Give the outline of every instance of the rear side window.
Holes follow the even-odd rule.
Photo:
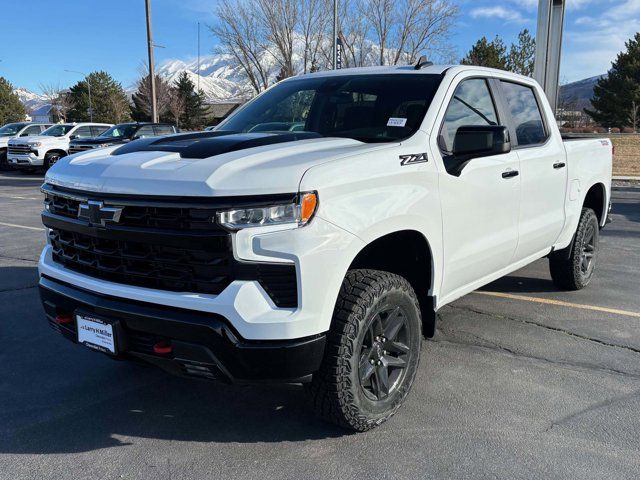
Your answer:
[[[447,152],[452,152],[453,150],[455,136],[458,129],[463,126],[476,126],[497,125],[497,116],[496,111],[491,94],[485,79],[470,79],[462,82],[457,88],[447,110],[440,134],[440,140],[441,148]]]
[[[89,126],[82,126],[77,129],[73,134],[76,138],[82,138],[91,137],[92,135],[91,127]]]
[[[91,127],[92,135],[94,136],[98,136],[107,130],[110,127],[102,126],[93,126]]]
[[[156,125],[155,127],[154,125],[155,134],[159,136],[165,135],[169,135],[175,133],[173,127],[166,125]]]
[[[548,137],[545,128],[541,111],[533,89],[531,87],[509,82],[501,81],[505,99],[513,121],[519,146],[524,146],[544,143]]]
[[[152,125],[148,125],[141,127],[136,133],[136,137],[142,138],[143,137],[151,137],[155,136],[155,134],[154,129]]]

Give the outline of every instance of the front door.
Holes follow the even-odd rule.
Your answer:
[[[487,80],[480,78],[470,78],[459,83],[449,102],[438,138],[438,152],[443,170],[440,175],[440,190],[443,225],[444,265],[444,278],[441,290],[441,298],[450,300],[465,293],[480,280],[507,267],[512,261],[518,241],[518,219],[520,196],[519,160],[516,152],[473,159],[460,171],[453,170],[450,158],[456,132],[461,126],[484,125],[500,125],[500,119]]]

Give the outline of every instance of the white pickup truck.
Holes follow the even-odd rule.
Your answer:
[[[304,383],[320,416],[358,432],[377,426],[398,410],[416,377],[422,337],[435,334],[436,311],[453,300],[541,258],[548,257],[552,279],[560,289],[580,289],[590,283],[597,259],[599,231],[608,219],[613,145],[606,139],[563,141],[542,90],[532,79],[495,70],[465,66],[420,66],[358,69],[316,73],[284,80],[244,106],[213,131],[146,139],[64,158],[49,171],[43,186],[48,242],[39,261],[41,297],[50,325],[71,340],[114,357],[149,362],[175,374],[234,382],[273,382]]]
[[[48,128],[51,127],[51,124],[24,122],[7,123],[0,128],[0,168],[6,164],[7,150],[9,140],[13,138],[22,137],[29,137],[39,135]]]
[[[47,170],[61,158],[68,155],[70,141],[74,139],[96,137],[112,126],[108,124],[94,123],[67,123],[53,125],[39,135],[12,139],[8,143],[7,162],[12,166],[24,172],[32,172],[41,167]]]

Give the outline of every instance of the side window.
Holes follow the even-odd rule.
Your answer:
[[[34,126],[30,126],[27,128],[25,130],[21,135],[22,136],[30,136],[39,135],[41,132],[40,126],[36,125]]]
[[[155,133],[156,135],[160,136],[165,135],[169,135],[175,133],[173,127],[166,125],[157,125],[154,127]]]
[[[135,136],[138,137],[151,137],[155,136],[154,130],[152,125],[147,125],[142,127],[136,132]]]
[[[526,86],[505,81],[501,82],[505,99],[515,126],[516,134],[519,146],[523,146],[539,144],[545,142],[547,138],[542,115],[534,92],[532,88]]]
[[[104,126],[93,126],[91,127],[92,135],[94,136],[98,136],[102,133],[108,129],[108,127]]]
[[[77,138],[85,138],[90,137],[92,136],[91,127],[89,126],[83,126],[74,131],[72,135],[76,137]]]
[[[496,111],[486,79],[470,79],[464,81],[458,86],[448,107],[440,133],[440,147],[447,152],[453,152],[455,135],[458,129],[463,126],[498,125],[498,119]]]

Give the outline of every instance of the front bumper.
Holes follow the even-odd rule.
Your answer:
[[[307,382],[319,368],[325,350],[325,334],[292,340],[251,341],[243,339],[222,315],[168,307],[108,296],[75,287],[46,276],[40,276],[40,294],[49,324],[66,338],[77,343],[77,334],[75,322],[60,325],[55,318],[61,315],[74,315],[78,311],[98,316],[114,323],[118,348],[117,358],[137,360],[153,364],[171,373],[183,376],[242,383],[294,383]],[[171,346],[171,354],[159,354],[154,351],[154,345],[160,342]]]
[[[41,166],[43,165],[43,160],[39,158],[36,154],[32,153],[28,154],[15,154],[9,153],[7,156],[7,160],[8,164],[13,166],[17,168],[31,168]]]

